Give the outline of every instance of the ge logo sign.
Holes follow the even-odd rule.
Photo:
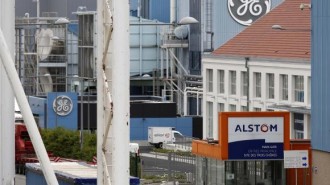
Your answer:
[[[269,12],[271,7],[271,0],[228,0],[228,9],[230,13],[230,14],[234,20],[243,25],[249,26],[250,25],[256,20],[260,17]]]
[[[53,102],[53,110],[58,114],[56,115],[65,116],[71,113],[73,106],[73,104],[71,98],[67,96],[63,95],[59,96],[57,96],[55,100]]]

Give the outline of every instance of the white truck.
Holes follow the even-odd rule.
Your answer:
[[[162,148],[163,146],[163,144],[171,144],[175,142],[177,140],[184,137],[183,136],[179,131],[174,130],[174,128],[172,127],[148,127],[148,142],[152,145],[153,145],[157,148]]]

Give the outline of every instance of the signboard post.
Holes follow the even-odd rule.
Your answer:
[[[284,168],[307,168],[309,167],[308,158],[308,151],[306,150],[293,150],[289,151],[284,151]]]
[[[297,171],[298,168],[307,168],[309,167],[308,150],[293,150],[289,151],[284,151],[284,167],[285,169],[290,168],[295,168],[296,184],[296,185],[298,184]]]

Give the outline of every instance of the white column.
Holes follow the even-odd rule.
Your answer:
[[[0,126],[1,130],[0,135],[0,146],[1,150],[0,157],[0,174],[1,184],[6,185],[14,185],[15,167],[15,145],[14,138],[15,140],[14,115],[14,96],[13,92],[11,88],[1,88],[0,95],[1,100],[0,109],[0,118],[1,122]],[[14,58],[15,36],[14,28],[15,8],[15,1],[0,0],[0,26],[5,36],[5,41],[8,43],[11,57]],[[1,61],[0,63],[0,87],[10,87],[10,84],[4,68]]]
[[[14,38],[7,34],[8,37],[5,38],[1,28],[0,35],[0,51],[1,63],[3,64],[2,71],[1,75],[6,74],[10,82],[8,86],[10,85],[13,90],[23,116],[25,124],[29,134],[35,151],[41,166],[44,176],[48,185],[58,185],[57,180],[51,165],[50,166],[50,161],[38,129],[24,91],[19,78],[16,71],[13,58],[9,53],[12,53],[8,46],[6,42],[12,43],[15,39],[6,39],[7,38]],[[7,114],[3,114],[3,118],[1,126],[1,132],[2,136],[8,136],[9,144],[12,144],[9,139],[13,137],[13,133],[9,133],[3,134],[2,133],[11,131],[14,125],[13,120],[13,116],[10,120],[10,115],[13,114],[14,106],[13,98],[10,98],[9,102],[11,103],[6,105],[9,107],[2,107],[2,113],[9,113]],[[2,148],[6,146],[1,146],[1,154],[5,154],[2,156],[12,155],[13,153],[7,150],[9,148]],[[6,98],[12,97],[13,92],[7,93],[8,97],[1,95],[1,100],[5,100],[0,104],[6,104],[3,102],[7,102]],[[2,182],[2,184],[10,184],[14,181],[9,180],[7,180],[11,182]],[[0,165],[5,168],[7,168],[3,170],[11,170],[6,165]],[[6,15],[6,18],[15,17],[12,13],[11,16]],[[8,178],[3,176],[1,180],[3,181]],[[6,26],[10,25],[12,23],[7,22]],[[11,11],[15,10],[7,7],[7,8]],[[3,29],[7,32],[7,29]],[[5,137],[0,139],[6,139]],[[5,158],[0,160],[6,160]],[[12,124],[12,126],[9,125]]]
[[[97,185],[106,185],[105,177],[104,172],[104,166],[102,158],[102,146],[104,134],[105,125],[104,110],[104,92],[103,73],[103,69],[102,62],[104,46],[105,39],[103,35],[104,33],[103,25],[104,19],[103,10],[104,12],[104,0],[97,0],[97,12],[96,17],[97,15],[96,34],[96,58],[97,82],[97,138]]]
[[[112,39],[113,45],[112,56],[112,80],[113,114],[113,143],[113,160],[112,158],[113,166],[113,170],[111,174],[111,178],[114,185],[129,185],[129,130],[130,126],[129,119],[130,118],[129,111],[129,96],[130,64],[129,41],[129,4],[128,0],[113,0],[113,6],[114,10],[113,15],[113,32]]]

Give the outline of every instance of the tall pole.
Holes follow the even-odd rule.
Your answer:
[[[97,45],[96,63],[97,73],[97,129],[97,165],[97,185],[106,185],[104,179],[104,167],[102,158],[102,145],[104,134],[104,124],[105,120],[104,113],[104,95],[103,72],[103,65],[102,63],[103,53],[104,31],[103,26],[104,18],[103,14],[104,10],[104,0],[97,0],[97,23],[96,27],[97,33],[96,39]]]
[[[113,128],[112,132],[113,136],[113,144],[112,149],[113,157],[112,161],[113,166],[113,170],[110,174],[114,185],[129,185],[129,130],[130,126],[129,119],[130,118],[129,111],[129,84],[130,70],[129,39],[129,4],[128,0],[113,0],[113,33],[112,40],[113,44],[112,51],[112,77],[113,123]]]
[[[0,147],[1,151],[0,158],[0,184],[9,185],[14,185],[15,169],[15,149],[14,134],[15,130],[14,125],[14,96],[13,92],[11,88],[1,88],[0,97],[0,119],[1,123],[0,142]],[[0,28],[6,36],[5,41],[10,44],[9,47],[9,54],[13,59],[14,55],[14,42],[15,35],[14,31],[15,5],[15,1],[0,0]],[[8,87],[10,86],[8,78],[5,71],[1,61],[0,64],[0,87]]]

